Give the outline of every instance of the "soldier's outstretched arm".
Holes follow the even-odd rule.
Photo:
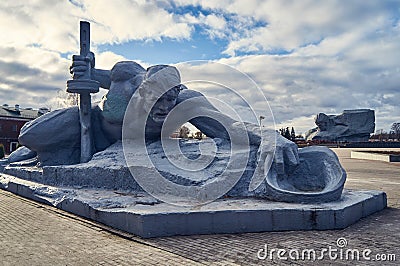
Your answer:
[[[299,165],[298,149],[297,145],[281,136],[278,132],[274,130],[261,128],[257,125],[245,122],[239,122],[224,114],[217,109],[207,100],[205,96],[198,92],[189,90],[183,90],[178,97],[178,103],[188,100],[194,101],[189,105],[193,107],[183,111],[191,115],[197,115],[199,116],[188,121],[209,137],[214,138],[230,139],[233,141],[243,141],[243,133],[247,133],[250,145],[259,145],[259,160],[264,161],[267,157],[267,155],[274,151],[274,161],[278,174],[286,174],[293,171]]]
[[[236,139],[241,139],[239,135],[243,133],[243,128],[249,136],[249,141],[251,145],[256,145],[260,144],[261,136],[252,130],[253,126],[252,124],[246,122],[242,123],[235,120],[229,116],[223,113],[210,103],[206,97],[199,92],[187,89],[182,91],[179,95],[178,99],[178,103],[182,102],[189,99],[193,102],[191,110],[185,110],[189,113],[193,113],[197,117],[190,120],[189,122],[209,137],[214,138],[231,139],[231,137],[236,137],[234,134],[238,135]]]

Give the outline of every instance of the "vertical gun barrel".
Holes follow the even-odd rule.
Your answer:
[[[83,21],[81,21],[80,24],[80,55],[83,56],[87,56],[87,55],[90,51],[90,26],[89,22]]]
[[[81,130],[81,162],[87,162],[91,159],[93,151],[93,144],[91,124],[91,97],[89,92],[83,91],[80,95],[80,103],[79,107]],[[90,26],[89,22],[81,21],[80,24],[80,56],[86,57],[90,50]],[[82,79],[90,79],[90,64],[88,61],[88,69]]]
[[[92,157],[94,150],[94,143],[92,134],[93,134],[91,126],[91,97],[90,93],[95,93],[99,91],[99,84],[96,80],[91,80],[91,70],[92,66],[89,60],[87,62],[87,70],[83,75],[76,79],[67,81],[67,91],[71,93],[79,93],[79,111],[81,130],[81,163],[88,162]],[[80,56],[86,58],[90,52],[90,23],[85,21],[80,21]]]

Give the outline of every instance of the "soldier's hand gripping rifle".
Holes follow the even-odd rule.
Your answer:
[[[79,93],[79,111],[81,130],[81,162],[88,162],[92,157],[94,150],[93,134],[91,124],[91,97],[90,93],[97,93],[99,90],[99,82],[91,79],[91,71],[92,67],[93,57],[90,51],[90,23],[82,20],[80,23],[80,55],[78,56],[85,58],[86,66],[86,71],[81,75],[77,77],[73,76],[73,80],[67,80],[67,92],[72,93]]]

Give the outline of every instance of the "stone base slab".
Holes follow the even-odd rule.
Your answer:
[[[145,238],[180,235],[262,232],[268,231],[305,230],[319,230],[342,229],[356,222],[360,219],[383,209],[387,206],[386,193],[378,191],[359,191],[345,190],[340,200],[334,202],[315,204],[306,204],[275,202],[251,198],[238,199],[228,198],[218,200],[206,205],[195,207],[181,207],[159,202],[146,194],[134,194],[128,191],[118,191],[94,189],[59,187],[44,185],[36,182],[28,181],[4,174],[0,174],[0,188],[4,189],[21,196],[40,202],[52,205],[58,208],[95,221]]]
[[[351,151],[351,158],[356,159],[375,160],[389,162],[400,162],[400,155],[387,154],[375,153],[371,151],[367,152],[359,151]]]

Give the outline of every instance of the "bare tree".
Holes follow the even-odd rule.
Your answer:
[[[79,104],[79,94],[75,93],[68,93],[64,90],[60,89],[58,90],[57,90],[55,98],[54,97],[51,101],[51,109],[56,109],[74,106]]]
[[[293,126],[291,129],[290,135],[290,139],[291,141],[295,141],[296,137],[295,131]]]
[[[202,132],[201,131],[197,131],[196,133],[195,131],[194,138],[195,138],[199,140],[203,139],[203,137],[204,137]]]
[[[180,130],[179,131],[179,138],[183,138],[187,139],[189,136],[190,131],[188,127],[184,126],[181,126]]]
[[[400,140],[400,123],[396,122],[398,123],[393,123],[391,127],[391,133],[393,133],[394,137],[398,140]]]

